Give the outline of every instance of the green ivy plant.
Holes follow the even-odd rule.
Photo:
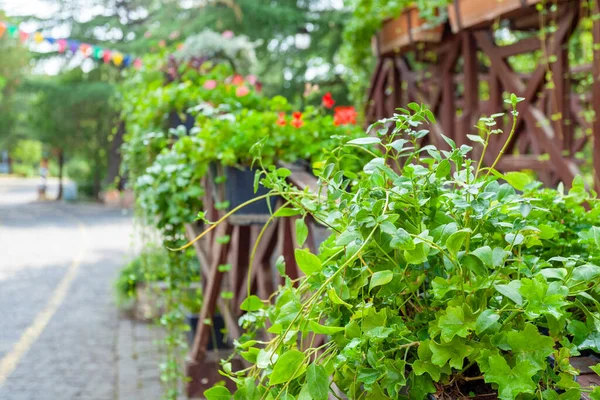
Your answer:
[[[294,258],[306,277],[296,282],[288,279],[271,301],[250,295],[241,306],[247,312],[239,322],[248,330],[236,344],[238,352],[251,366],[234,372],[229,362],[223,363],[223,373],[238,385],[234,395],[221,385],[204,392],[207,399],[311,399],[344,398],[389,399],[456,398],[496,395],[501,399],[579,399],[585,391],[595,400],[600,399],[600,388],[582,388],[575,378],[579,373],[568,360],[586,350],[600,352],[600,270],[598,249],[600,245],[600,201],[576,179],[570,191],[543,189],[524,172],[501,173],[469,158],[471,146],[458,146],[448,137],[444,149],[419,144],[427,134],[422,124],[434,120],[430,110],[413,103],[393,116],[370,127],[379,134],[351,140],[348,145],[361,147],[372,158],[358,172],[339,169],[339,159],[331,157],[320,172],[321,193],[301,192],[284,182],[285,170],[263,171],[262,182],[285,199],[285,206],[275,212],[273,216],[312,215],[335,233],[322,244],[319,256],[298,248]],[[469,137],[486,148],[491,135],[499,134],[494,117],[483,119],[480,134]],[[518,98],[514,94],[508,100],[515,121]],[[383,156],[374,153],[374,145],[384,149]]]

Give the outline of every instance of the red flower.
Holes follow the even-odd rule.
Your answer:
[[[245,96],[250,93],[250,90],[245,85],[243,86],[239,86],[236,90],[236,95],[237,97],[241,97]]]
[[[215,80],[208,80],[204,83],[203,87],[208,90],[211,90],[216,88],[217,86],[217,81]]]
[[[231,83],[236,86],[239,86],[243,84],[244,82],[244,78],[240,75],[235,75],[233,78]]]
[[[302,118],[303,116],[301,112],[295,112],[291,115],[293,116],[293,120],[291,121],[291,125],[295,127],[295,128],[299,128],[303,126],[304,122],[303,123]]]
[[[286,124],[285,115],[286,114],[282,112],[280,113],[279,114],[278,119],[276,123],[280,126],[285,126]]]
[[[354,107],[350,106],[345,106],[341,107],[336,107],[334,111],[334,119],[333,123],[337,126],[341,125],[356,124],[356,119],[357,113]]]
[[[327,92],[322,98],[322,104],[324,107],[329,109],[333,107],[335,103],[330,92]]]

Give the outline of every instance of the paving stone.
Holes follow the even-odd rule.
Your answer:
[[[10,353],[24,332],[44,308],[69,269],[78,253],[82,251],[78,271],[62,302],[44,329],[18,363],[15,369],[0,387],[0,400],[157,400],[161,398],[161,391],[158,367],[158,349],[154,344],[157,334],[151,325],[140,324],[120,318],[113,300],[113,283],[121,266],[132,256],[131,246],[132,218],[119,210],[109,209],[93,204],[66,204],[58,202],[31,203],[36,197],[36,181],[8,180],[0,178],[0,322],[0,360]],[[139,360],[133,355],[141,350],[145,353]]]

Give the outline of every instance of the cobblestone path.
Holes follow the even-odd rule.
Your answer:
[[[35,181],[0,178],[0,400],[111,400],[160,399],[160,391],[151,328],[120,319],[113,300],[112,284],[121,265],[131,257],[132,218],[125,212],[92,204],[67,204],[56,202],[34,202],[36,195]]]

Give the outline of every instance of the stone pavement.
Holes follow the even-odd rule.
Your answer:
[[[114,303],[112,286],[119,269],[131,256],[133,224],[128,212],[105,208],[95,204],[67,204],[55,202],[35,203],[37,181],[0,178],[0,400],[145,400],[160,399],[161,395],[155,340],[158,334],[151,326],[132,322],[120,317]]]

